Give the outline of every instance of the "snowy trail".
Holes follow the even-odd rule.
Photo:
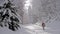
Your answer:
[[[23,27],[26,28],[29,33],[34,34],[50,34],[52,33],[46,32],[46,31],[42,29],[42,27],[35,24],[33,25],[34,24],[25,26]],[[46,29],[48,29],[47,26]]]
[[[24,25],[24,28],[27,29],[28,32],[32,34],[60,34],[60,30],[58,29],[54,29],[50,27],[48,27],[46,26],[44,31],[41,26],[40,24],[40,26],[35,24],[30,24],[32,25],[27,24],[29,25]],[[54,27],[55,27],[55,26],[54,25]]]
[[[17,31],[14,32],[10,30],[7,28],[0,28],[0,34],[60,34],[60,30],[58,29],[54,29],[51,27],[46,26],[44,31],[41,26],[42,25],[31,24],[27,24],[29,25],[21,25],[21,28]],[[48,25],[49,25],[49,24],[48,23]]]

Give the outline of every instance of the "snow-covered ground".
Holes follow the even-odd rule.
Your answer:
[[[46,25],[45,30],[42,29],[41,24],[42,23],[30,24],[21,25],[21,28],[18,30],[14,32],[10,30],[7,28],[0,28],[0,34],[60,34],[60,26],[59,28],[60,23],[58,22],[59,23],[56,22],[52,23],[46,23]]]

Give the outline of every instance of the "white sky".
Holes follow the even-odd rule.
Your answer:
[[[25,0],[24,9],[24,11],[25,9],[27,14],[28,12],[29,7],[32,7],[32,2],[31,4],[32,0]]]

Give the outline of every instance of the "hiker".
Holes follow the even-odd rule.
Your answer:
[[[42,27],[44,31],[45,29],[45,24],[46,23],[42,22]]]

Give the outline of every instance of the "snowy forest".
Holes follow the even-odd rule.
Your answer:
[[[59,28],[60,24],[60,0],[0,0],[0,34],[60,34],[60,26]]]

